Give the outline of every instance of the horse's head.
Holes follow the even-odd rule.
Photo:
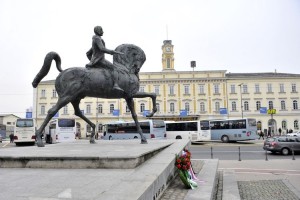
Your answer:
[[[131,44],[123,44],[119,46],[114,50],[124,53],[123,55],[115,54],[113,57],[113,62],[117,64],[125,66],[129,71],[129,72],[137,74],[139,73],[140,69],[145,61],[146,60],[146,56],[143,50],[139,47],[135,45]]]

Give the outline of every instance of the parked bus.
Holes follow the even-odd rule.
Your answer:
[[[102,138],[107,140],[128,139],[136,139],[140,138],[140,136],[138,132],[134,121],[130,122],[116,122],[105,124],[103,126],[103,136]],[[144,135],[147,139],[164,139],[166,138],[165,125],[163,120],[155,120],[149,119],[151,120],[145,120],[139,121],[142,130]]]
[[[35,144],[36,136],[35,137],[36,128],[35,123],[33,119],[25,118],[27,119],[17,119],[15,126],[14,133],[14,142],[17,146],[18,145],[22,143],[30,143]]]
[[[2,142],[2,140],[6,138],[6,125],[0,124],[0,142]]]
[[[223,142],[227,142],[231,141],[233,142],[238,141],[249,140],[253,140],[257,139],[257,128],[256,119],[250,118],[244,118],[242,119],[227,119],[213,120],[209,120],[209,125],[211,133],[211,140],[220,140]]]
[[[76,131],[77,131],[75,119],[56,119],[52,121],[51,121],[49,125],[49,131],[46,135],[46,141],[47,143],[66,142],[71,142],[76,140]]]
[[[167,138],[170,139],[188,139],[192,141],[190,142],[207,141],[211,139],[211,137],[209,129],[209,122],[207,121],[202,121],[199,120],[195,121],[177,121],[169,122],[167,121],[165,122],[166,126],[166,130]]]

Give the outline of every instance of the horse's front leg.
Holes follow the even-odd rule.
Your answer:
[[[157,111],[156,103],[156,99],[157,95],[154,93],[138,92],[132,97],[135,98],[143,98],[150,97],[152,100],[152,106],[153,104],[152,112],[147,115],[146,117],[152,117]]]
[[[144,135],[141,128],[137,118],[137,115],[134,108],[134,102],[132,98],[127,98],[126,100],[128,108],[130,109],[132,116],[133,120],[134,119],[137,129],[137,130],[141,137],[141,144],[147,144],[147,140]]]

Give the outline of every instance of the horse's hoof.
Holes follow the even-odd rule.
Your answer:
[[[45,146],[43,142],[37,142],[37,146],[40,147],[44,147]]]
[[[95,140],[91,140],[90,143],[91,144],[96,144]]]
[[[145,139],[146,140],[141,140],[141,144],[148,144],[147,140]]]

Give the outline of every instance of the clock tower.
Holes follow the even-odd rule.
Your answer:
[[[162,65],[163,71],[170,71],[168,70],[174,71],[174,54],[173,50],[174,46],[172,44],[172,40],[164,40],[162,48]]]

